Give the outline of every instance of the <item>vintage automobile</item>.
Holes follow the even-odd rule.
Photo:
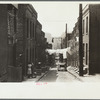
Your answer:
[[[57,67],[58,71],[67,71],[67,66],[65,62],[59,62],[58,65],[58,69]]]

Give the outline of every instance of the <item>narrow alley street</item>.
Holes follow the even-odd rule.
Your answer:
[[[57,71],[57,69],[58,68],[55,67],[51,68],[47,74],[38,81],[39,82],[81,82],[77,79],[72,75],[68,72],[66,71]]]

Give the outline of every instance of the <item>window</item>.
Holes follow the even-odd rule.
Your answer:
[[[30,50],[30,63],[32,59],[31,56],[32,58],[31,51],[31,47]]]
[[[84,47],[85,45],[83,43],[83,58],[84,56]]]
[[[30,38],[30,23],[31,23],[29,19],[29,23],[28,26],[29,24],[28,28],[29,26],[28,38]]]
[[[83,35],[84,33],[84,19],[83,21]]]
[[[34,22],[33,25],[33,39],[35,35],[34,32],[35,34],[34,29]]]
[[[8,16],[8,33],[9,35],[11,31],[10,22],[11,19],[9,15]]]
[[[30,20],[30,39],[31,37],[32,32],[32,28],[31,25],[32,27],[32,22]]]
[[[87,64],[87,60],[88,48],[88,44],[86,42],[86,66]]]
[[[8,43],[9,45],[13,44],[13,37],[9,37],[8,35]]]
[[[88,17],[86,17],[86,33],[88,33]]]
[[[27,37],[28,39],[28,35],[29,29],[28,22],[29,20],[27,18]]]
[[[16,37],[17,27],[17,21],[16,16],[17,18],[16,13],[17,15],[17,11],[18,10],[14,9],[14,24],[13,22],[14,26],[14,32],[13,39],[13,43],[17,42],[16,41]]]
[[[27,38],[31,37],[30,36],[30,21],[31,20],[27,19]]]
[[[28,49],[26,49],[26,61],[28,65]]]

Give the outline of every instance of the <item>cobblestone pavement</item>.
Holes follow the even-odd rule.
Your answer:
[[[68,72],[66,71],[60,70],[62,71],[57,71],[57,70],[56,66],[55,68],[51,68],[49,72],[42,78],[38,81],[41,82],[81,82],[77,79],[72,75]]]

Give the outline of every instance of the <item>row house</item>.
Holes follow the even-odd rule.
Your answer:
[[[60,37],[56,37],[52,38],[52,49],[61,49],[62,48],[62,44],[61,44],[62,42],[62,38]]]
[[[61,36],[61,48],[66,48],[67,44],[66,46],[66,33],[64,32]]]
[[[26,4],[0,4],[0,23],[1,21],[0,28],[0,65],[0,81],[5,81],[16,82],[23,81],[25,76],[26,77],[27,77],[28,65],[28,64],[32,64],[32,74],[33,74],[36,68],[37,60],[38,62],[40,57],[38,57],[38,53],[41,48],[37,48],[41,45],[41,41],[45,41],[42,38],[42,25],[38,24],[40,25],[38,27],[37,13],[33,7],[32,5]],[[44,50],[46,49],[46,45],[45,48]],[[39,40],[39,44],[38,42]],[[46,40],[45,43],[46,44]]]
[[[85,69],[84,69],[86,66],[86,72],[84,73],[91,74],[100,73],[100,62],[99,64],[100,56],[100,52],[99,54],[100,48],[100,38],[99,40],[100,36],[100,17],[99,19],[100,13],[100,4],[89,4],[85,6],[82,11],[82,31],[83,47],[83,73]],[[70,41],[70,48],[71,46],[72,55],[67,56],[69,57],[70,61],[72,60],[71,58],[73,58],[73,62],[73,63],[68,64],[74,66],[78,68],[77,66],[79,66],[79,21],[78,21],[75,26],[72,33],[72,37]],[[74,57],[71,57],[72,56]]]
[[[99,40],[100,36],[100,17],[99,19],[100,13],[100,4],[89,4],[87,5],[86,5],[82,12],[83,16],[82,14],[82,24],[83,28],[82,29],[83,33],[82,31],[83,35],[83,48],[84,54],[83,52],[84,56],[83,54],[84,61],[82,62],[86,63],[84,64],[88,66],[88,73],[91,74],[100,73],[100,62],[99,64],[100,56],[100,52],[99,54],[100,48],[100,38]]]
[[[75,27],[73,29],[71,36],[68,41],[68,47],[71,47],[70,51],[71,49],[71,55],[69,54],[67,54],[68,56],[67,62],[69,67],[70,65],[77,68],[78,70],[79,64],[79,34],[78,21],[75,25]]]
[[[36,28],[36,45],[37,43],[36,48],[36,53],[37,51],[36,55],[37,53],[36,57],[36,61],[37,59],[36,63],[42,61],[40,60],[41,56],[41,34],[42,26],[39,21],[37,21]]]
[[[18,7],[18,26],[17,41],[16,52],[16,56],[17,60],[16,61],[17,66],[23,66],[22,67],[22,74],[23,76],[21,77],[26,76],[27,76],[27,72],[28,66],[26,66],[30,63],[33,64],[32,69],[32,73],[34,70],[34,68],[33,68],[35,65],[35,57],[36,41],[36,34],[35,30],[36,31],[35,27],[36,27],[37,16],[37,12],[35,10],[32,6],[27,4],[23,5],[24,4],[19,4]],[[18,58],[21,58],[22,60],[22,61],[19,59]],[[21,57],[18,56],[22,55],[21,56]],[[21,65],[20,64],[21,62]]]
[[[0,24],[1,22],[0,27],[0,42],[1,40],[0,45],[0,81],[7,81],[8,79],[7,75],[8,76],[12,76],[10,75],[14,76],[14,75],[10,73],[10,74],[8,73],[12,70],[11,69],[14,71],[15,69],[18,70],[20,69],[21,72],[22,68],[20,68],[16,67],[16,53],[15,55],[16,49],[16,44],[17,40],[16,38],[17,30],[18,26],[17,28],[18,15],[18,11],[17,8],[13,5],[7,4],[9,5],[5,4],[0,4]],[[10,78],[9,79],[10,81]]]
[[[47,42],[47,49],[52,49],[52,44]]]
[[[67,47],[71,46],[70,45],[70,41],[72,37],[72,33],[67,33]]]
[[[45,60],[46,56],[46,51],[45,53],[47,39],[45,38],[45,34],[42,30],[41,32],[41,41],[40,48],[41,46],[40,53],[40,57],[41,55],[40,59],[41,63],[41,67],[44,67],[45,65],[46,58]]]
[[[62,48],[66,48],[70,46],[70,42],[72,35],[72,33],[68,33],[67,30],[67,25],[66,23],[66,28],[65,32],[61,35],[61,46]]]

